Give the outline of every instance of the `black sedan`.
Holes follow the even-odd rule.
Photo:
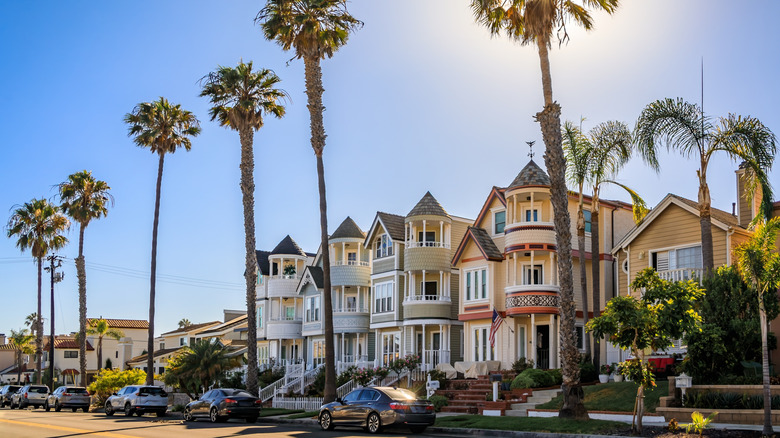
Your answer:
[[[408,390],[390,387],[357,388],[348,394],[344,398],[322,406],[318,417],[320,426],[325,430],[330,430],[337,425],[354,426],[363,427],[367,432],[378,433],[385,427],[407,427],[414,433],[420,433],[435,422],[435,412],[434,407],[430,401],[418,398],[414,393]]]
[[[245,419],[247,423],[252,423],[256,422],[261,409],[262,401],[248,392],[242,389],[221,388],[209,390],[205,393],[197,400],[191,402],[184,408],[184,421],[193,421],[199,417],[206,417],[213,423],[226,421],[230,418],[240,418]]]

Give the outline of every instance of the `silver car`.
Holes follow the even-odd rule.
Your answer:
[[[4,407],[11,404],[11,399],[14,393],[23,387],[19,385],[5,385],[0,388],[0,407]]]
[[[69,408],[75,413],[78,409],[82,409],[85,413],[89,411],[90,401],[90,395],[84,387],[68,386],[61,386],[48,396],[45,401],[43,407],[48,412],[53,407],[57,413],[63,408]]]
[[[167,393],[161,388],[156,386],[132,385],[123,388],[109,397],[105,404],[105,415],[111,416],[118,411],[123,411],[126,417],[135,414],[140,416],[148,412],[154,412],[159,417],[165,416],[167,412],[168,398]]]
[[[49,388],[45,385],[27,385],[12,395],[11,404],[11,409],[17,408],[24,409],[30,406],[42,408],[49,393]]]

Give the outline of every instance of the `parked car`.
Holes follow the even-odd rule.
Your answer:
[[[105,404],[105,412],[107,416],[111,416],[118,411],[123,411],[126,417],[135,414],[139,416],[149,412],[153,412],[159,417],[165,416],[167,412],[168,398],[167,394],[162,388],[155,386],[134,385],[124,387],[108,398]]]
[[[197,400],[190,402],[184,409],[184,417],[185,421],[193,421],[198,417],[207,417],[212,423],[223,422],[230,418],[244,418],[248,424],[256,422],[261,409],[262,401],[245,390],[228,388],[218,388],[206,392]]]
[[[57,413],[63,408],[70,408],[74,413],[78,409],[82,409],[84,413],[88,412],[90,404],[90,396],[85,387],[67,386],[61,386],[48,396],[45,401],[43,407],[48,412],[53,407]]]
[[[5,385],[0,388],[0,407],[4,407],[11,404],[11,398],[13,394],[23,387],[19,385]]]
[[[370,433],[377,433],[386,427],[407,427],[414,433],[420,433],[435,422],[435,410],[433,405],[430,401],[418,398],[414,393],[408,390],[391,387],[371,387],[355,389],[343,398],[322,406],[318,417],[321,428],[325,430],[330,430],[337,425],[354,426],[362,427]]]
[[[11,409],[18,408],[23,409],[29,406],[38,407],[43,407],[45,400],[49,393],[49,388],[45,385],[26,385],[13,394],[11,402]]]

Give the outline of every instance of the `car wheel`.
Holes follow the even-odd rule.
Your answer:
[[[130,417],[132,416],[134,412],[130,404],[128,402],[124,407],[124,413],[126,417]]]
[[[54,408],[55,412],[59,412],[61,411],[61,407],[58,401],[55,401],[55,405]]]
[[[415,434],[423,433],[426,430],[427,426],[413,426],[411,427],[410,428],[411,432]]]
[[[333,420],[332,422],[332,417],[329,411],[324,411],[320,416],[319,421],[320,425],[323,430],[332,430],[334,427]]]
[[[193,421],[194,419],[190,408],[188,407],[187,406],[184,410],[183,415],[184,421]]]
[[[209,418],[212,423],[216,423],[221,421],[221,419],[216,408],[211,408]]]
[[[252,424],[252,423],[256,423],[258,418],[257,416],[254,416],[246,418],[246,422]]]
[[[373,434],[379,433],[382,430],[380,416],[376,413],[370,413],[366,421],[366,430]]]
[[[89,411],[89,407],[87,406],[88,407],[83,407],[82,409],[84,413],[88,413]]]
[[[9,408],[11,409],[15,409],[15,406],[13,402],[11,402]]]
[[[112,416],[114,415],[114,411],[113,407],[110,402],[107,402],[105,405],[105,412],[106,416]]]
[[[43,408],[46,412],[48,412],[50,411],[50,407],[48,403],[48,401],[47,399],[44,403]]]

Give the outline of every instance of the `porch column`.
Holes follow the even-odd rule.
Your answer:
[[[517,272],[517,252],[513,252],[513,264],[512,268],[513,272],[513,285],[516,286],[518,285]]]
[[[514,196],[513,197],[513,211],[512,216],[516,221],[517,209],[517,195],[516,195]],[[521,221],[523,219],[521,214]]]
[[[440,271],[439,287],[437,293],[438,297],[442,297],[445,296],[444,293],[444,272]]]
[[[422,349],[421,347],[422,353],[422,365],[423,369],[427,369],[426,366],[426,350],[425,346],[426,342],[426,337],[425,330],[426,326],[424,323],[422,326]]]
[[[443,247],[444,247],[445,240],[444,239],[444,222],[442,221],[440,221],[440,232],[439,236],[440,246]]]
[[[346,265],[347,264],[346,251],[346,242],[342,242],[342,265]]]
[[[560,328],[561,320],[560,318],[556,316],[555,321],[556,319],[556,336],[557,342],[556,340],[557,360],[556,367],[561,367],[560,348]],[[587,336],[587,333],[584,334]]]
[[[346,310],[346,302],[345,291],[345,287],[343,284],[341,287],[341,302],[340,307],[342,311]]]
[[[550,257],[550,267],[549,284],[552,285],[554,284],[553,277],[554,279],[554,272],[556,271],[554,263],[554,254],[552,251],[549,253]]]
[[[534,361],[534,368],[538,368],[538,363],[536,339],[536,329],[535,314],[531,314],[531,331],[530,335],[531,339],[531,343],[532,357]]]
[[[421,288],[420,295],[424,300],[424,296],[425,292],[424,290],[426,279],[426,270],[424,270],[422,271],[422,275]]]
[[[378,329],[375,329],[375,358],[374,365],[377,366],[381,363],[382,359],[382,355],[383,341],[381,337]]]
[[[341,352],[340,356],[342,361],[344,361],[345,357],[345,337],[344,333],[341,333]]]
[[[549,360],[550,368],[557,368],[556,364],[554,359],[557,359],[556,351],[558,350],[558,333],[557,320],[556,315],[552,314],[551,317],[550,331],[551,335],[550,337]]]
[[[445,327],[441,324],[439,324],[439,330],[440,340],[438,352],[439,358],[438,356],[438,361],[434,366],[438,365],[438,363],[441,363],[443,359],[443,352],[442,354],[443,348],[444,337],[443,335],[444,331],[443,327]]]

